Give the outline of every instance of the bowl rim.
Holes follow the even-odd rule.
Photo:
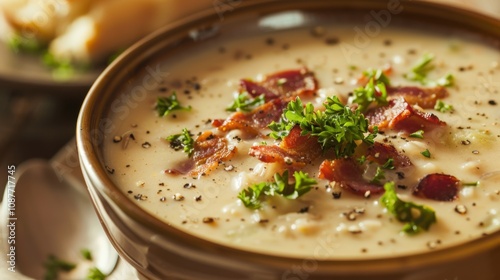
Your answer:
[[[189,243],[185,239],[186,232],[168,225],[145,211],[120,191],[107,174],[99,149],[102,142],[102,123],[99,114],[106,111],[107,102],[101,102],[102,94],[117,86],[117,81],[124,81],[124,77],[130,77],[134,71],[133,67],[140,65],[156,54],[166,43],[161,41],[167,38],[171,41],[179,40],[186,31],[219,21],[218,15],[214,14],[213,9],[208,9],[170,24],[144,38],[128,49],[103,71],[94,83],[84,101],[78,118],[76,138],[82,171],[95,183],[87,182],[87,186],[96,190],[137,223],[163,236],[181,243],[187,248],[200,250],[210,253],[222,254],[264,266],[290,267],[291,262],[303,261],[306,257],[287,257],[248,251],[217,243],[189,234]],[[500,243],[500,230],[490,235],[461,244],[437,250],[408,255],[378,258],[317,260],[318,272],[351,272],[364,274],[413,269],[424,266],[438,265],[446,261],[457,260],[498,247]],[[427,17],[433,20],[445,22],[449,25],[455,23],[459,29],[471,29],[492,38],[500,39],[500,20],[469,10],[437,3],[420,1],[406,2],[401,1],[412,15]],[[273,0],[255,0],[253,1],[241,1],[239,7],[227,14],[227,18],[235,18],[255,9],[269,13],[294,9],[314,9],[327,7],[331,9],[352,9],[366,11],[386,6],[389,1],[381,0],[340,1],[302,0],[277,1]],[[390,0],[395,3],[400,0]],[[358,269],[363,265],[363,270]]]

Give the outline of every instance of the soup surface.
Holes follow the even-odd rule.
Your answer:
[[[471,38],[464,40],[462,35],[429,33],[411,29],[385,28],[374,34],[359,32],[349,25],[335,25],[275,32],[257,36],[236,37],[228,41],[208,40],[198,47],[186,48],[180,53],[155,60],[123,88],[121,95],[111,106],[112,131],[107,132],[104,145],[106,169],[114,182],[135,203],[161,220],[192,235],[234,247],[270,254],[326,259],[370,258],[403,255],[434,250],[469,241],[497,231],[500,226],[500,168],[497,161],[500,156],[499,52]],[[310,102],[316,110],[324,110],[323,103],[335,96],[353,112],[357,107],[370,119],[364,142],[357,139],[355,153],[335,154],[335,148],[323,148],[304,128],[293,130],[283,139],[272,138],[267,123],[258,129],[248,129],[248,115],[276,115],[273,120],[278,123],[287,103],[298,95],[304,105]],[[259,185],[272,188],[275,174],[282,175],[286,169],[289,173],[288,189],[295,186],[293,172],[302,171],[315,182],[296,198],[287,190],[263,194],[246,205],[241,197],[250,197]],[[393,189],[410,219],[399,212],[395,215],[384,200],[384,185],[393,181]],[[168,111],[163,117],[158,114],[159,98],[172,102],[174,93],[183,109]],[[406,122],[398,123],[392,110],[407,105],[405,112],[414,111]],[[250,93],[240,96],[240,103],[250,103],[232,112],[227,110],[238,95],[246,91]],[[261,97],[260,87],[270,87],[279,94]],[[262,102],[278,102],[286,104],[263,110]],[[299,82],[291,90],[279,96],[295,77]],[[285,145],[293,133],[302,131],[304,135],[291,140],[294,144]],[[193,140],[195,152],[189,154],[189,137]],[[405,95],[409,91],[424,92],[424,96],[412,93]],[[367,136],[376,135],[373,145]],[[370,89],[375,90],[371,100],[368,96]],[[230,121],[242,117],[244,123]]]

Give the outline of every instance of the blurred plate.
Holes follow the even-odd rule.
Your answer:
[[[66,94],[78,95],[86,93],[94,81],[103,69],[102,67],[83,71],[77,71],[69,76],[64,78],[59,77],[55,74],[54,70],[43,64],[41,55],[17,53],[10,49],[8,45],[2,42],[0,45],[0,81],[0,86],[14,90],[29,93]]]

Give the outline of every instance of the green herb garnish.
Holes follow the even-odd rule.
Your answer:
[[[87,260],[91,261],[93,258],[90,250],[88,249],[82,249],[80,252],[82,256],[85,260]]]
[[[61,60],[57,59],[49,52],[45,52],[42,56],[42,63],[46,66],[51,69],[51,73],[54,79],[63,80],[67,80],[75,74],[76,70],[75,65],[71,61],[67,60]],[[86,67],[81,67],[84,68]]]
[[[14,52],[19,53],[26,53],[35,54],[42,53],[45,49],[46,51],[46,45],[40,43],[40,42],[33,38],[28,38],[19,34],[14,34],[8,41],[8,45],[10,49]]]
[[[362,114],[360,110],[352,111],[348,106],[344,106],[336,96],[332,97],[328,97],[324,105],[326,109],[323,111],[314,111],[314,107],[310,102],[304,106],[298,97],[293,101],[289,102],[283,113],[279,122],[273,122],[268,126],[272,131],[270,136],[275,139],[283,139],[295,125],[299,125],[302,131],[302,135],[309,135],[317,138],[324,151],[332,148],[335,152],[335,157],[351,156],[357,146],[356,141],[360,140],[370,145],[372,145],[378,131],[375,127],[374,132],[364,136],[368,131],[368,121]]]
[[[382,69],[369,69],[365,71],[363,71],[363,76],[367,77],[369,79],[373,79],[375,84],[382,83],[388,86],[390,85],[390,79],[385,74]]]
[[[191,157],[194,151],[194,141],[188,129],[184,128],[180,134],[175,134],[167,137],[166,140],[170,142],[170,146],[176,151],[181,149],[182,148],[184,153],[188,154],[189,157]]]
[[[370,182],[371,183],[381,185],[381,180],[384,180],[385,178],[385,173],[382,167],[380,166],[378,166],[376,170],[376,173],[374,177]]]
[[[278,172],[274,176],[274,182],[266,182],[255,184],[246,189],[241,191],[238,195],[239,198],[247,208],[258,209],[261,207],[261,197],[265,195],[272,196],[280,195],[288,199],[295,199],[310,191],[311,187],[317,183],[314,179],[308,176],[308,174],[301,171],[295,171],[293,175],[295,179],[294,184],[290,184],[289,181],[288,170],[285,170],[281,176]]]
[[[448,74],[443,77],[439,78],[436,82],[437,85],[445,87],[449,87],[453,85],[454,83],[454,76],[452,74]]]
[[[418,138],[422,139],[424,138],[423,133],[424,135],[424,131],[423,130],[420,130],[416,131],[410,134],[409,136],[413,138]]]
[[[414,234],[418,233],[422,230],[428,230],[432,224],[437,221],[435,211],[430,207],[423,205],[418,205],[411,202],[406,202],[398,198],[395,188],[394,182],[389,182],[384,184],[385,193],[380,199],[381,204],[385,206],[389,212],[395,216],[398,221],[407,223],[403,227],[403,232],[410,234]]]
[[[357,160],[360,165],[364,164],[366,161],[366,157],[367,156],[364,155],[360,156]]]
[[[453,106],[445,103],[441,100],[437,100],[436,105],[435,103],[434,109],[438,111],[443,113],[448,112],[453,112],[454,109]]]
[[[427,149],[424,151],[420,153],[425,157],[430,158],[431,156],[431,154],[429,150]]]
[[[409,73],[407,73],[404,77],[410,80],[419,82],[423,85],[432,86],[438,85],[448,87],[453,85],[454,79],[453,75],[449,74],[441,78],[436,81],[432,81],[428,80],[427,76],[429,72],[435,68],[432,62],[434,58],[433,54],[426,53],[414,66]]]
[[[97,267],[92,267],[94,268],[90,268],[86,277],[87,280],[104,280],[106,277],[106,275],[100,271]]]
[[[191,106],[187,106],[187,107],[181,105],[177,98],[176,92],[172,92],[174,93],[168,97],[160,97],[157,99],[156,108],[160,116],[162,116],[162,117],[167,115],[171,112],[175,110],[180,110],[189,111],[191,110]]]
[[[226,110],[227,111],[235,112],[236,111],[243,111],[247,112],[252,110],[254,108],[264,104],[265,102],[265,97],[263,94],[255,98],[251,98],[250,95],[246,92],[244,92],[236,96],[234,101],[233,102]]]
[[[373,179],[369,182],[380,185],[382,184],[381,181],[384,180],[385,180],[385,171],[383,170],[391,170],[395,169],[394,163],[394,159],[393,158],[389,158],[383,165],[377,167],[376,172]]]
[[[460,183],[463,185],[461,186],[468,187],[476,187],[481,183],[478,181],[474,181],[476,182],[464,182]]]
[[[426,84],[427,82],[427,75],[430,71],[434,69],[434,65],[432,65],[432,62],[434,58],[434,54],[425,53],[418,62],[414,65],[409,74],[407,74],[407,78],[411,80],[421,82],[419,83]]]
[[[353,92],[353,96],[349,99],[349,103],[354,103],[358,104],[358,107],[361,112],[365,112],[369,107],[372,103],[376,103],[378,106],[382,106],[387,105],[387,93],[386,88],[384,82],[375,82],[375,80],[372,76],[366,86],[357,88]],[[383,75],[384,79],[387,80],[387,76]]]
[[[46,270],[44,277],[45,280],[53,280],[58,279],[58,276],[59,272],[68,272],[72,270],[76,267],[76,264],[64,261],[57,258],[56,256],[50,255],[47,260],[43,265]]]
[[[395,169],[394,163],[394,159],[393,158],[389,158],[381,167],[382,167],[382,169],[392,170]]]

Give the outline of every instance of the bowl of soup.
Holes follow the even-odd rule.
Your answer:
[[[433,3],[389,1],[263,1],[214,2],[214,8],[168,26],[131,47],[105,70],[87,95],[78,120],[77,141],[82,170],[97,213],[108,236],[120,255],[148,279],[328,279],[332,277],[384,279],[418,279],[472,277],[472,267],[482,270],[486,278],[499,276],[493,262],[499,255],[500,233],[500,170],[496,162],[500,151],[500,86],[495,77],[500,75],[500,22],[484,15]]]

